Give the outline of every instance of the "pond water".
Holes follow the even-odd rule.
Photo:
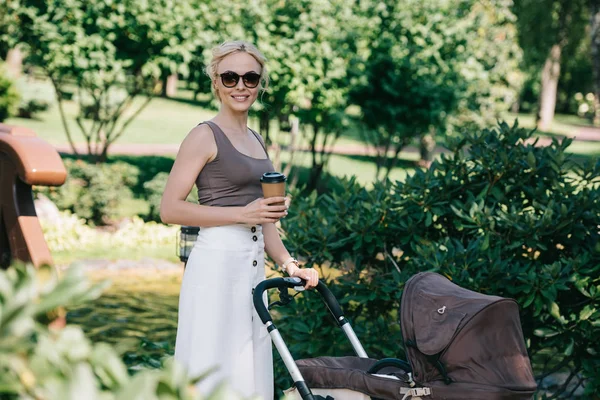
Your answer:
[[[143,271],[96,271],[89,273],[92,280],[110,279],[113,283],[102,296],[92,303],[69,309],[67,315],[67,323],[80,325],[92,342],[106,342],[112,344],[122,355],[125,362],[132,371],[144,367],[160,367],[162,358],[173,354],[176,334],[178,299],[182,271]]]

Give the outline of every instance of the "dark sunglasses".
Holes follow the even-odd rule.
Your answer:
[[[224,86],[228,88],[233,88],[238,84],[240,77],[241,77],[244,84],[247,88],[255,88],[259,85],[260,81],[261,75],[257,73],[252,71],[248,72],[241,76],[235,72],[227,71],[218,75],[221,77],[221,81]]]

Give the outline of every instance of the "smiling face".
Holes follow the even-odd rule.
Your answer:
[[[229,71],[237,73],[240,77],[236,86],[229,88],[223,85],[220,76],[217,76],[214,83],[220,98],[222,107],[227,107],[236,112],[247,112],[256,99],[260,89],[260,85],[255,88],[249,88],[245,86],[241,76],[245,74],[249,72],[261,73],[261,67],[258,61],[252,56],[245,52],[237,52],[224,57],[219,64],[217,70],[218,74],[222,74]]]

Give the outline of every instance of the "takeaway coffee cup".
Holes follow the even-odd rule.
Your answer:
[[[260,180],[261,182],[263,193],[264,198],[277,197],[285,197],[285,188],[286,176],[280,173],[276,172],[268,172],[263,174]],[[279,203],[273,203],[273,205],[284,205],[286,202],[281,202]]]

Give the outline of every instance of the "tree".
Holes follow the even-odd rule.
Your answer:
[[[77,152],[64,107],[66,101],[72,96],[79,106],[75,121],[86,142],[88,153],[98,161],[105,161],[110,145],[121,137],[129,125],[149,103],[160,90],[160,80],[165,71],[186,73],[185,67],[189,57],[194,24],[194,11],[188,2],[178,0],[114,3],[97,0],[86,1],[82,0],[50,1],[41,4],[33,0],[23,1],[27,7],[22,10],[20,17],[23,40],[29,47],[29,61],[43,69],[50,79],[54,87],[65,132],[73,151]]]
[[[517,101],[523,80],[523,74],[519,68],[523,55],[518,43],[518,34],[516,24],[516,17],[512,11],[512,0],[485,0],[469,2],[469,12],[461,22],[465,26],[457,35],[456,42],[460,49],[454,57],[459,64],[457,68],[465,88],[461,89],[457,111],[449,116],[446,131],[447,135],[455,136],[465,130],[481,129],[494,124]]]
[[[193,61],[193,80],[198,82],[197,92],[208,92],[211,84],[202,71],[211,57],[210,48],[224,40],[245,39],[255,44],[266,56],[272,84],[267,92],[261,95],[252,113],[258,116],[260,131],[268,144],[279,142],[272,137],[270,129],[273,122],[278,123],[281,132],[291,128],[298,119],[308,142],[312,160],[310,187],[315,186],[328,161],[332,145],[345,128],[348,84],[346,77],[347,65],[355,49],[353,33],[355,19],[351,9],[343,0],[285,2],[277,0],[255,1],[250,8],[246,2],[232,0],[226,9],[215,3],[198,1],[199,18],[205,18],[207,34],[197,40]]]
[[[418,49],[408,49],[404,55],[400,51],[400,43],[396,43],[388,37],[373,48],[373,52],[367,60],[368,66],[362,85],[357,85],[351,93],[352,100],[361,107],[361,118],[367,128],[362,132],[369,143],[373,144],[376,150],[377,177],[384,171],[384,177],[388,176],[391,170],[396,165],[400,151],[411,143],[412,139],[427,131],[429,126],[442,124],[445,116],[457,102],[455,87],[444,85],[445,77],[436,64],[428,64],[418,58]],[[388,158],[390,150],[393,155]]]
[[[547,130],[553,119],[556,103],[558,83],[561,73],[561,63],[564,57],[570,57],[564,52],[568,44],[570,49],[575,49],[578,42],[582,40],[587,22],[585,0],[515,0],[515,12],[518,17],[519,35],[519,41],[524,50],[526,64],[530,66],[535,73],[541,72],[541,84],[537,117],[539,130]]]
[[[300,20],[304,22],[299,34],[305,37],[297,50],[301,68],[296,67],[296,78],[301,83],[289,93],[290,102],[298,109],[295,113],[303,124],[310,128],[306,130],[312,161],[311,174],[308,183],[308,189],[315,188],[329,160],[334,144],[348,127],[349,121],[347,112],[349,87],[348,81],[348,63],[356,49],[354,42],[357,38],[354,31],[356,19],[344,0],[331,1],[309,2],[310,7]]]
[[[434,136],[465,129],[470,125],[481,126],[496,118],[515,100],[519,79],[516,69],[520,55],[514,34],[513,17],[507,2],[459,0],[445,2],[405,0],[401,2],[379,2],[363,11],[369,20],[365,46],[368,50],[360,52],[354,75],[351,101],[361,107],[361,119],[365,126],[363,133],[367,141],[377,149],[377,175],[387,176],[397,162],[400,151],[415,139],[420,137],[422,145],[435,144]],[[423,146],[422,155],[427,161],[430,157],[431,147]]]
[[[269,0],[266,18],[245,28],[249,32],[254,32],[253,39],[269,60],[269,65],[274,83],[271,90],[262,98],[263,105],[259,112],[262,132],[268,136],[269,121],[277,120],[281,126],[297,117],[308,142],[312,163],[308,186],[309,190],[315,187],[329,159],[332,147],[345,128],[348,85],[346,77],[348,63],[353,51],[353,38],[354,16],[350,7],[342,0],[328,1],[307,1],[287,2]]]

